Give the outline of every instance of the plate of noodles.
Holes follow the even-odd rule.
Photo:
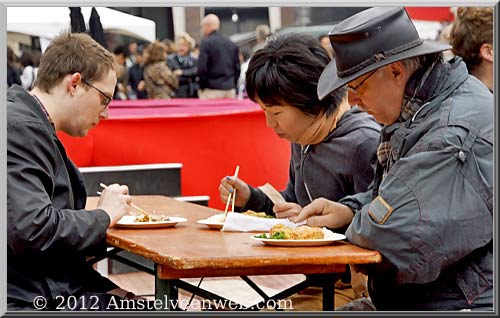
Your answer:
[[[116,224],[116,226],[124,228],[135,228],[139,229],[148,228],[156,228],[173,227],[178,223],[187,222],[187,218],[169,216],[160,214],[148,214],[150,215],[143,214],[138,215],[126,215],[121,218]]]
[[[329,229],[316,227],[312,227],[305,225],[294,228],[287,227],[281,224],[273,226],[268,233],[264,233],[252,235],[251,238],[267,245],[274,246],[296,247],[328,245],[336,241],[346,239],[345,235],[333,232]]]

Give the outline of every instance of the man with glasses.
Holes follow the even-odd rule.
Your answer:
[[[113,56],[86,34],[62,33],[50,44],[41,58],[38,75],[30,92],[15,84],[8,90],[7,103],[7,243],[8,267],[7,290],[8,310],[69,310],[104,309],[113,297],[132,296],[94,270],[86,261],[87,257],[99,255],[106,251],[106,231],[128,212],[131,201],[127,186],[114,184],[103,190],[96,210],[85,210],[86,194],[81,174],[68,157],[56,133],[61,131],[73,136],[86,136],[89,130],[108,116],[108,107],[117,81]]]
[[[493,96],[486,86],[468,73],[465,63],[458,57],[446,62],[440,53],[451,48],[447,44],[421,40],[412,22],[403,8],[385,7],[367,9],[337,24],[329,34],[336,58],[324,70],[318,83],[318,94],[321,99],[345,85],[349,87],[351,98],[380,123],[384,124],[381,143],[377,151],[378,162],[372,187],[368,192],[345,197],[337,202],[318,200],[305,207],[294,221],[306,220],[309,225],[328,222],[338,228],[349,225],[346,235],[352,243],[380,251],[384,258],[381,264],[367,265],[366,270],[369,276],[369,293],[377,310],[493,310]]]
[[[108,107],[110,102],[113,100],[112,96],[104,92],[100,89],[91,83],[86,80],[82,79],[82,82],[98,91],[101,95],[102,96],[101,100],[104,110],[107,110]]]

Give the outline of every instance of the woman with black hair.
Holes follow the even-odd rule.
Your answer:
[[[296,216],[304,206],[319,198],[337,200],[348,195],[366,191],[374,176],[374,166],[379,138],[380,127],[371,116],[348,104],[346,87],[339,89],[320,101],[317,95],[317,86],[320,75],[331,59],[316,37],[300,34],[292,34],[269,39],[265,47],[256,52],[251,58],[246,75],[246,91],[250,99],[258,103],[265,113],[267,125],[274,130],[277,135],[290,141],[292,149],[287,187],[281,193],[287,202],[274,204],[260,189],[252,187],[239,178],[224,177],[219,187],[221,200],[225,203],[232,189],[236,189],[238,194],[235,203],[240,211],[250,210],[263,211],[278,218],[287,218]],[[336,228],[337,233],[345,230]],[[343,303],[336,302],[337,307]]]
[[[373,177],[373,164],[378,143],[380,127],[370,115],[362,112],[356,107],[350,107],[347,98],[347,89],[341,88],[320,102],[317,96],[316,89],[320,74],[330,60],[326,52],[314,36],[294,34],[288,36],[280,36],[269,41],[267,45],[252,57],[246,75],[246,90],[249,98],[259,104],[265,113],[267,125],[281,138],[285,138],[292,143],[292,153],[290,165],[290,179],[286,188],[282,193],[288,204],[274,205],[260,190],[247,185],[242,179],[223,178],[220,185],[221,201],[226,202],[230,190],[236,188],[238,195],[234,204],[244,210],[264,211],[269,214],[279,217],[288,217],[296,215],[303,206],[320,197],[339,199],[347,195],[365,191]]]

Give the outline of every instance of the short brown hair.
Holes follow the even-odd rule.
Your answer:
[[[41,57],[36,80],[33,85],[45,92],[50,93],[53,88],[62,81],[65,76],[76,72],[80,72],[83,79],[91,82],[96,81],[102,78],[111,70],[115,70],[116,68],[112,54],[89,36],[83,33],[72,33],[65,31],[56,37],[50,44]]]
[[[453,25],[450,36],[450,42],[454,54],[462,57],[470,72],[475,66],[481,64],[480,48],[484,43],[493,44],[493,7],[458,7],[456,15],[456,20]]]
[[[151,64],[156,62],[165,61],[166,64],[166,61],[165,55],[167,52],[167,48],[166,44],[162,42],[157,41],[152,43],[147,47],[147,57],[145,63],[145,65]]]

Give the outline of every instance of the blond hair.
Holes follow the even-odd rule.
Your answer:
[[[184,41],[188,43],[189,45],[189,50],[191,50],[196,46],[196,42],[188,33],[184,32],[181,32],[175,36],[175,42]]]

